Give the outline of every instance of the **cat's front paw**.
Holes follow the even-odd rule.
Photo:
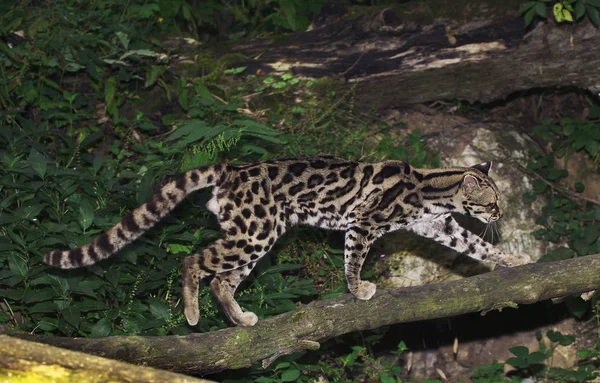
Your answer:
[[[503,254],[500,258],[495,261],[499,266],[506,267],[513,267],[530,263],[532,263],[532,260],[530,256],[526,254],[518,254],[520,255],[512,254]]]
[[[373,283],[366,281],[360,281],[355,291],[350,290],[356,298],[363,300],[369,300],[375,294],[376,290],[376,285]]]
[[[257,315],[252,312],[244,312],[237,317],[234,322],[238,325],[243,326],[250,327],[248,326],[253,326],[257,323],[258,319]]]

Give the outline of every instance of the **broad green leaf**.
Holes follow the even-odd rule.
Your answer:
[[[69,282],[69,284],[71,287],[71,291],[74,292],[92,297],[93,298],[97,298],[98,294],[98,289],[103,286],[105,282],[97,279],[97,276],[95,280],[84,280],[78,283]]]
[[[543,352],[537,351],[528,355],[527,360],[529,364],[538,364],[543,363],[546,358],[546,356]]]
[[[531,23],[536,14],[536,9],[533,7],[527,11],[524,17],[525,22],[525,26],[529,26]]]
[[[53,288],[48,287],[40,290],[36,289],[28,289],[25,293],[23,297],[23,303],[30,304],[34,302],[38,302],[50,300],[58,298],[57,292]]]
[[[397,379],[391,376],[386,373],[381,373],[380,376],[380,382],[383,383],[397,383]]]
[[[550,262],[562,260],[574,258],[576,256],[576,252],[569,248],[564,247],[560,247],[556,249],[550,250],[536,262],[539,262],[537,263]]]
[[[522,13],[527,11],[534,7],[537,3],[537,1],[529,1],[527,2],[521,6],[520,12]]]
[[[77,329],[79,329],[79,327],[81,319],[81,311],[76,307],[70,306],[64,309],[63,309],[61,313],[63,318],[65,319],[65,321]]]
[[[38,216],[45,206],[46,205],[40,204],[36,205],[30,205],[19,208],[14,211],[14,215],[20,219],[25,220],[32,220],[36,218]]]
[[[78,221],[81,227],[84,232],[91,226],[95,214],[93,209],[89,204],[85,203],[81,205],[80,204],[79,210]]]
[[[105,302],[97,300],[87,299],[89,298],[85,298],[80,301],[77,301],[76,306],[81,312],[98,311],[105,310],[109,308],[107,304]]]
[[[170,310],[169,306],[159,299],[151,296],[148,300],[150,311],[154,317],[159,319],[168,320],[170,317]]]
[[[529,364],[528,364],[526,359],[521,358],[517,358],[511,357],[506,360],[505,363],[516,368],[525,368],[529,367]]]
[[[149,71],[149,72],[146,77],[147,77],[143,88],[147,88],[155,84],[159,77],[166,71],[167,67],[163,65],[153,65]]]
[[[596,27],[600,26],[600,14],[598,10],[592,6],[588,4],[587,3],[586,6],[586,11],[588,16],[592,22]],[[588,1],[589,4],[589,0]]]
[[[92,167],[95,174],[97,174],[101,167],[104,161],[104,158],[100,155],[96,156],[95,156],[92,163]]]
[[[585,5],[583,1],[581,0],[580,0],[576,2],[575,7],[575,17],[577,20],[584,16],[585,12]]]
[[[291,369],[283,372],[281,376],[281,382],[294,382],[300,377],[301,373],[299,370],[295,369]]]
[[[591,156],[595,156],[597,154],[598,150],[598,142],[596,141],[588,140],[585,145],[585,149]]]
[[[40,153],[34,149],[32,149],[28,158],[28,162],[31,167],[38,176],[43,179],[46,173],[47,167],[46,158]]]
[[[91,333],[91,337],[97,338],[100,337],[105,337],[109,336],[112,330],[112,326],[111,321],[107,318],[101,318],[92,328]]]
[[[2,297],[17,301],[22,299],[23,293],[24,293],[22,289],[0,289],[0,297]],[[5,284],[4,280],[2,284]]]
[[[548,18],[547,17],[547,9],[545,4],[543,3],[537,3],[534,9],[536,9],[535,10],[537,14],[538,15],[544,19]]]
[[[57,306],[54,302],[50,301],[45,301],[35,304],[29,308],[28,312],[31,314],[36,313],[53,313],[59,310]]]
[[[22,259],[15,254],[11,252],[8,257],[9,267],[14,276],[18,276],[24,279],[27,277],[29,269],[27,263]]]
[[[290,366],[290,362],[281,362],[276,365],[274,369],[276,371],[280,369],[284,369],[289,367]]]
[[[515,346],[517,347],[510,348],[509,351],[519,358],[527,358],[528,354],[529,356],[529,351],[527,347],[523,346]]]
[[[39,328],[45,331],[54,331],[59,328],[58,327],[58,319],[56,318],[46,317],[42,317],[38,322],[37,324]]]

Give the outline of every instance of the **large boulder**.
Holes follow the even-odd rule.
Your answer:
[[[463,117],[427,115],[423,113],[409,112],[394,116],[407,123],[408,132],[416,129],[423,133],[430,147],[437,152],[443,167],[458,166],[469,166],[491,160],[493,164],[491,174],[502,194],[502,201],[505,214],[497,226],[489,227],[475,219],[462,216],[455,216],[459,223],[473,232],[482,235],[504,252],[519,256],[521,263],[527,263],[540,258],[545,252],[545,245],[534,238],[533,233],[538,227],[534,222],[544,202],[538,200],[532,204],[524,204],[523,193],[531,190],[532,178],[525,171],[529,150],[537,144],[508,123],[475,123]],[[406,232],[400,231],[385,236],[375,244],[374,251],[379,255],[376,269],[383,285],[391,287],[413,286],[455,279],[484,272],[490,269],[492,265],[479,263],[434,242]]]

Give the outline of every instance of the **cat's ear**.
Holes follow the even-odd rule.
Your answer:
[[[480,171],[486,175],[488,175],[490,168],[491,170],[492,162],[490,161],[486,161],[488,162],[481,163],[473,166],[471,167]]]
[[[462,189],[465,195],[470,195],[476,190],[480,188],[480,186],[478,180],[473,176],[468,174],[464,176],[462,183]]]

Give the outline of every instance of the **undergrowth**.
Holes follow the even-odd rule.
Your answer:
[[[106,262],[80,270],[59,271],[42,264],[41,255],[50,250],[80,247],[114,224],[125,214],[143,203],[158,185],[175,174],[200,165],[225,161],[238,163],[278,157],[326,153],[359,160],[403,159],[418,167],[437,166],[440,160],[425,146],[418,131],[405,136],[403,126],[381,125],[355,112],[352,89],[340,90],[333,80],[306,81],[287,73],[264,76],[247,74],[236,55],[211,60],[209,52],[198,51],[200,75],[185,75],[173,69],[172,54],[155,36],[201,26],[198,30],[214,30],[232,37],[303,28],[307,16],[314,14],[323,2],[252,2],[248,14],[242,14],[245,2],[233,2],[235,8],[221,9],[216,1],[202,11],[192,9],[192,3],[182,0],[168,6],[163,1],[95,2],[60,0],[21,7],[3,2],[0,25],[0,324],[10,324],[29,332],[51,336],[103,337],[113,335],[182,335],[197,331],[209,331],[229,326],[205,284],[200,291],[201,321],[195,329],[188,326],[182,313],[180,278],[182,258],[203,249],[220,234],[215,220],[204,207],[210,195],[204,190],[185,200],[168,218]],[[297,303],[329,298],[346,292],[341,246],[324,233],[300,228],[281,239],[272,254],[262,260],[240,290],[239,301],[243,308],[255,312],[261,319],[294,309]],[[370,346],[385,337],[387,328],[340,338],[320,351],[283,357],[267,370],[258,367],[222,374],[228,382],[273,382],[314,381],[320,377],[332,382],[401,382],[407,349],[403,342],[385,358],[377,355]],[[554,201],[542,217],[553,221],[537,236],[555,242],[568,237],[571,250],[583,255],[597,251],[596,220],[600,217],[598,208],[570,197],[554,198],[556,190],[536,184],[534,197],[547,194]],[[542,350],[543,356],[518,348],[511,364],[525,374],[551,356],[552,349]],[[551,183],[564,178],[564,173],[555,173],[548,158],[539,154],[531,168]],[[502,381],[498,363],[475,371],[473,377],[479,382]],[[598,136],[587,137],[583,146],[575,139],[564,145],[574,150],[585,149],[596,161]],[[232,12],[243,24],[228,29],[214,21],[218,13]],[[577,137],[587,131],[578,124],[552,134],[563,137]],[[598,357],[598,347],[580,352],[584,361]],[[565,381],[593,375],[581,368]],[[535,373],[550,373],[536,367]],[[574,185],[575,194],[584,186]]]

